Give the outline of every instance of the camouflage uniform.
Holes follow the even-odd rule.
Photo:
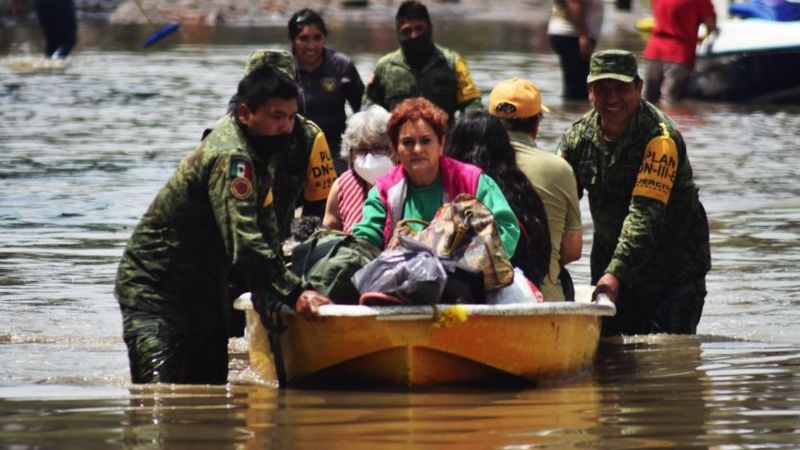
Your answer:
[[[295,215],[295,205],[302,204],[304,216],[322,216],[329,191],[337,177],[331,153],[324,135],[320,128],[313,122],[297,114],[289,147],[289,158],[278,162],[280,167],[276,173],[275,189],[281,198],[294,199],[294,203],[285,203],[277,212],[279,231],[278,237],[281,241],[288,238],[291,223]],[[228,114],[218,120],[212,127],[205,130],[205,136],[221,124],[228,120]],[[230,113],[234,113],[234,108],[230,108]]]
[[[302,291],[300,279],[288,270],[278,252],[280,235],[276,215],[293,207],[294,197],[284,195],[285,187],[275,184],[280,172],[290,159],[291,148],[274,154],[266,161],[251,149],[234,118],[228,115],[199,146],[183,160],[175,173],[160,191],[135,229],[125,251],[117,273],[115,294],[122,308],[124,337],[129,349],[132,382],[223,383],[227,381],[227,303],[226,281],[233,269],[243,278],[250,290],[261,290],[292,306]]]
[[[334,163],[326,137],[319,126],[305,117],[298,115],[292,135],[289,154],[293,156],[282,162],[278,169],[275,187],[278,198],[286,199],[292,198],[302,202],[304,216],[323,216],[328,194],[336,178]],[[281,70],[293,79],[295,74],[293,54],[284,50],[255,50],[249,55],[245,70],[245,75],[261,65],[267,64]],[[294,214],[294,207],[287,202],[285,211],[282,207],[277,211],[279,230],[279,237],[282,241],[289,237],[289,230]]]
[[[591,255],[592,285],[605,273],[611,273],[619,279],[620,285],[616,317],[604,321],[603,334],[631,334],[661,332],[694,333],[701,314],[705,295],[705,275],[710,268],[709,232],[705,211],[698,197],[698,190],[692,179],[692,171],[682,136],[668,117],[648,102],[642,100],[626,134],[617,142],[608,142],[603,137],[596,111],[591,111],[572,126],[563,137],[557,150],[571,165],[577,178],[579,193],[587,189],[594,226],[594,234]]]
[[[329,192],[336,178],[334,163],[326,138],[320,127],[310,120],[298,114],[293,128],[288,157],[278,161],[274,186],[275,196],[282,200],[276,207],[276,212],[278,227],[278,240],[282,242],[290,236],[291,225],[295,215],[295,206],[302,205],[302,215],[322,218]],[[290,78],[294,78],[295,69],[293,56],[289,51],[274,49],[263,49],[251,52],[246,63],[244,74],[246,75],[261,65],[269,65],[282,71]],[[249,290],[246,281],[235,270],[230,277],[228,290],[232,300]],[[245,315],[240,311],[233,310],[231,304],[229,336],[243,336]],[[229,104],[229,113],[234,114],[238,99],[234,95]],[[204,133],[207,133],[228,119],[226,115]]]
[[[482,108],[481,96],[470,74],[465,61],[456,52],[437,45],[433,54],[423,68],[418,72],[407,63],[400,48],[380,58],[368,83],[365,94],[364,107],[374,103],[379,105],[390,111],[405,98],[423,96],[448,113],[452,124],[456,110],[463,112]]]

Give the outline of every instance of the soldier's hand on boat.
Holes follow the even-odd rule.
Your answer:
[[[295,308],[296,312],[308,321],[318,321],[322,320],[319,314],[319,308],[321,305],[332,304],[334,303],[327,297],[314,290],[306,290],[298,297]]]
[[[602,294],[606,296],[612,303],[616,303],[619,292],[619,281],[616,276],[610,273],[605,273],[598,281],[592,294],[592,300],[596,302],[598,301],[598,296]]]

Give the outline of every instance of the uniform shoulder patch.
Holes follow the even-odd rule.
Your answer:
[[[230,185],[230,191],[234,197],[240,200],[246,200],[251,196],[253,192],[253,188],[251,183],[248,179],[241,177],[237,177],[233,179]]]
[[[669,201],[670,196],[676,176],[678,164],[678,154],[675,141],[667,134],[652,138],[646,147],[643,160],[639,170],[633,192],[633,196],[643,197],[653,199],[665,204]]]
[[[315,138],[312,150],[309,156],[306,172],[306,179],[304,191],[304,198],[308,201],[317,201],[326,199],[331,187],[337,176],[330,151],[323,133],[319,133]]]
[[[243,178],[251,182],[252,178],[252,164],[246,159],[242,157],[233,156],[230,161],[230,169],[229,173],[230,177]]]
[[[458,56],[455,61],[455,68],[454,66],[457,81],[458,97],[458,101],[459,103],[477,98],[480,98],[481,95],[470,73],[465,60]]]

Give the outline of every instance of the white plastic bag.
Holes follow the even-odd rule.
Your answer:
[[[514,268],[514,280],[512,284],[495,291],[487,293],[487,304],[491,304],[495,305],[502,304],[525,303],[537,303],[543,301],[541,292],[534,292],[527,279],[519,268]]]

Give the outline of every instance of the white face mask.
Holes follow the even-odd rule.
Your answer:
[[[386,173],[394,167],[394,165],[390,158],[386,156],[375,156],[371,154],[356,157],[353,163],[354,169],[357,174],[371,185],[374,185],[378,177]]]

